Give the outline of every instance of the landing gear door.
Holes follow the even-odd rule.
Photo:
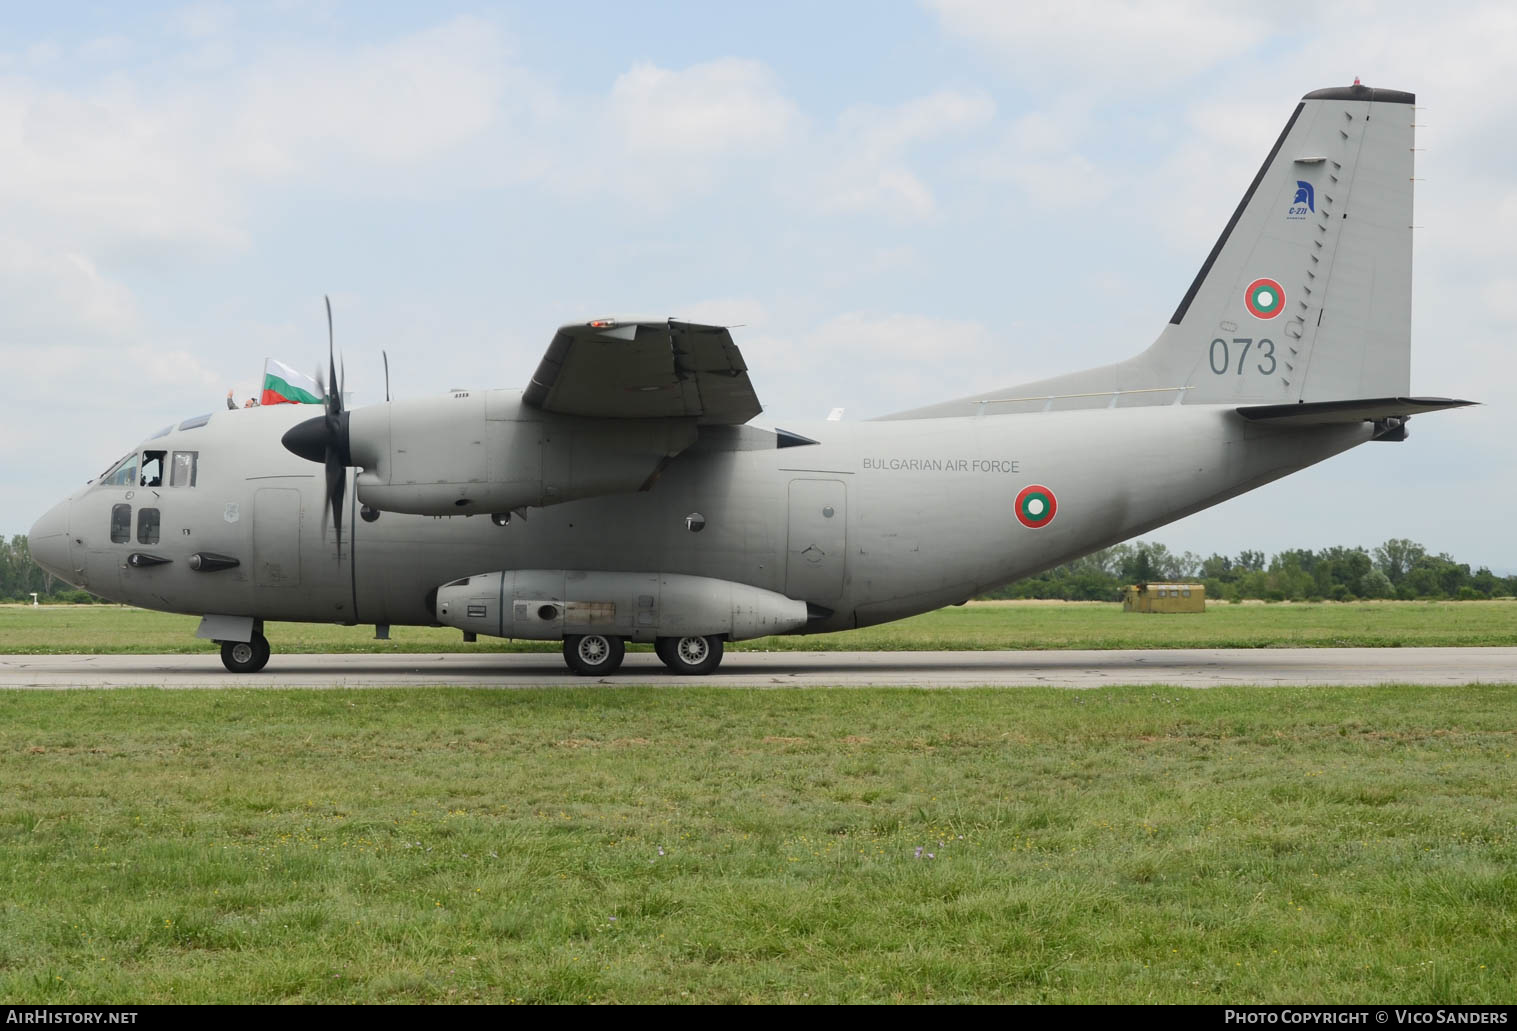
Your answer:
[[[790,597],[829,606],[839,600],[843,591],[846,549],[846,485],[839,480],[795,479],[789,485],[789,512],[785,593]]]
[[[300,581],[301,495],[298,490],[283,488],[261,488],[256,491],[253,525],[254,581],[255,587],[297,587]]]

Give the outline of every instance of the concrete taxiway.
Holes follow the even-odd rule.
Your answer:
[[[651,653],[632,653],[617,676],[595,680],[570,675],[557,654],[275,654],[264,671],[250,675],[230,675],[215,655],[0,655],[0,688],[68,688],[381,687],[431,685],[498,687],[614,685],[795,686],[1051,686],[1081,688],[1123,684],[1164,684],[1199,688],[1229,685],[1293,686],[1404,683],[1447,686],[1475,683],[1517,683],[1517,648],[1385,648],[1368,649],[896,652],[729,652],[717,674],[701,678],[673,677]]]

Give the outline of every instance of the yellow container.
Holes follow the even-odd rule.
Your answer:
[[[1124,611],[1152,613],[1199,613],[1205,611],[1205,588],[1203,584],[1180,583],[1152,583],[1144,585],[1129,586],[1125,591]]]

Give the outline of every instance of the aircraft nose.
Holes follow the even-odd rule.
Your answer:
[[[68,514],[69,502],[65,501],[53,507],[32,526],[27,539],[28,548],[33,561],[58,578],[67,578],[72,572],[70,565],[68,529]]]

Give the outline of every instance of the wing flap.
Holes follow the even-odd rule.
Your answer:
[[[1280,427],[1293,427],[1373,421],[1390,418],[1405,418],[1413,415],[1471,405],[1477,402],[1444,398],[1423,397],[1413,398],[1392,397],[1386,398],[1246,406],[1238,407],[1235,411],[1249,420]]]
[[[605,320],[561,326],[523,394],[524,403],[560,414],[608,418],[696,418],[700,423],[740,425],[761,412],[741,354],[726,328],[671,320]]]

